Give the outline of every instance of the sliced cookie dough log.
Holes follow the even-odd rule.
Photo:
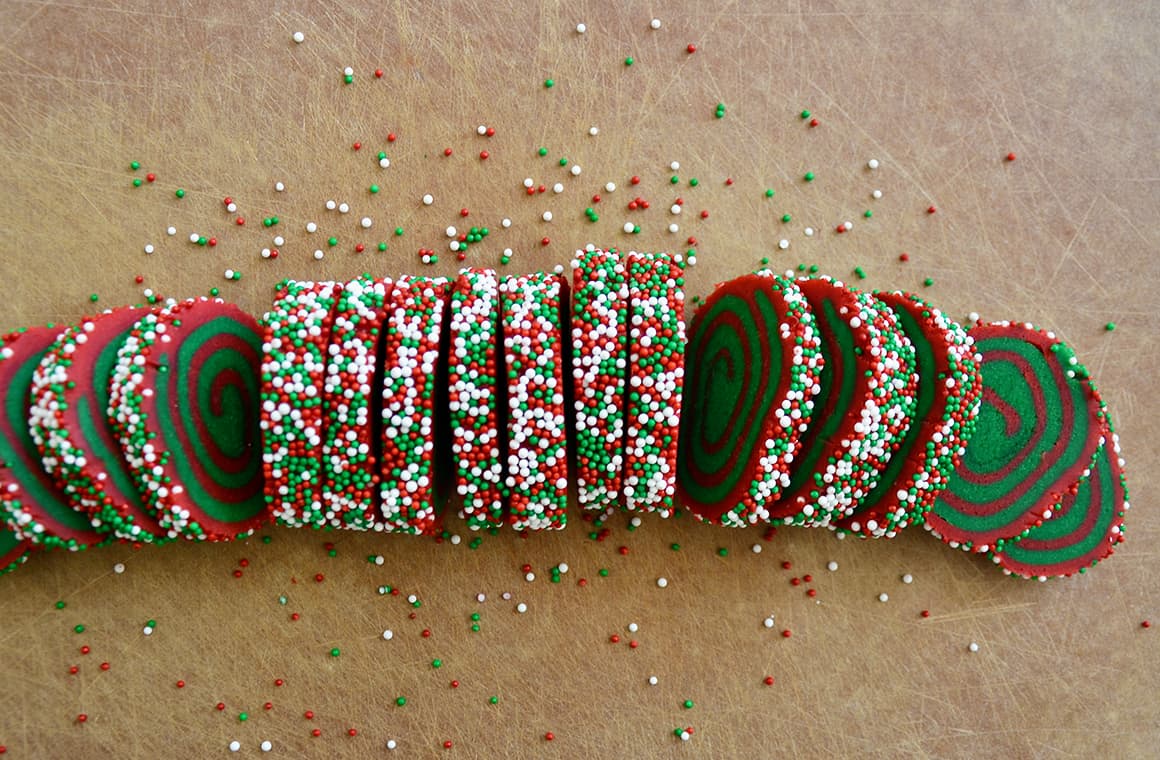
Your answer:
[[[381,416],[382,459],[380,467],[381,516],[387,531],[431,535],[440,528],[439,499],[436,493],[436,413],[435,404],[438,368],[449,286],[446,278],[406,277],[397,280],[387,318],[383,343],[383,378]]]
[[[801,453],[791,467],[790,482],[781,500],[771,511],[771,516],[788,523],[823,527],[853,512],[865,495],[872,491],[899,441],[909,427],[914,407],[914,348],[898,328],[893,312],[867,293],[856,292],[827,277],[798,279],[798,284],[814,313],[825,359],[811,423],[802,434]]]
[[[504,524],[505,515],[506,409],[501,408],[502,361],[499,324],[499,281],[494,269],[465,269],[458,275],[451,295],[450,326],[449,408],[452,450],[455,463],[457,496],[461,501],[460,515],[471,529],[498,528]]]
[[[1044,520],[1090,467],[1105,434],[1106,414],[1102,399],[1071,348],[1051,334],[1028,324],[998,322],[974,326],[969,332],[982,358],[982,402],[974,433],[946,489],[939,496],[924,522],[927,529],[952,546],[975,552],[987,552],[998,546],[998,542],[1017,537]]]
[[[1130,504],[1118,437],[1112,429],[1111,418],[1106,417],[1108,429],[1089,472],[1055,505],[1050,516],[1040,525],[1030,528],[1023,536],[1011,541],[999,541],[991,556],[1005,573],[1042,581],[1050,577],[1065,577],[1086,571],[1115,552],[1115,547],[1124,540],[1123,521]]]
[[[719,284],[697,311],[690,330],[687,392],[682,415],[677,465],[679,501],[697,516],[711,523],[739,527],[769,520],[770,509],[790,482],[788,473],[800,449],[800,434],[810,423],[824,362],[814,316],[797,283],[764,271]]]
[[[278,523],[286,526],[323,528],[326,524],[322,499],[321,450],[324,421],[323,392],[334,307],[343,285],[335,282],[303,282],[287,280],[280,283],[272,308],[262,319],[263,337],[261,426],[266,508]]]
[[[568,474],[563,365],[563,342],[561,308],[562,277],[541,272],[529,276],[505,276],[500,285],[501,311],[507,378],[508,489],[510,501],[509,524],[517,530],[560,529],[566,526]]]
[[[625,266],[617,250],[579,250],[572,262],[573,284],[571,299],[576,465],[578,500],[582,508],[608,513],[621,506],[624,457],[625,400],[628,370],[628,317],[629,295]]]
[[[838,521],[836,529],[866,537],[891,537],[910,524],[920,524],[949,479],[974,429],[982,392],[982,379],[973,340],[962,326],[916,296],[900,292],[876,294],[877,298],[893,310],[899,326],[915,348],[917,367],[914,420],[876,486],[863,500],[853,514]]]
[[[335,306],[329,342],[326,375],[323,392],[322,498],[325,521],[328,526],[360,530],[386,530],[378,505],[379,488],[377,421],[372,417],[376,408],[374,396],[379,387],[378,344],[388,299],[392,297],[394,285],[390,279],[378,280],[365,275],[345,284]]]
[[[25,562],[33,552],[34,545],[18,536],[6,523],[0,523],[0,575],[12,572]]]
[[[0,338],[0,391],[3,395],[3,413],[0,417],[0,513],[18,538],[38,546],[79,550],[111,540],[109,525],[94,526],[92,517],[79,503],[75,503],[57,487],[41,462],[40,453],[29,431],[29,403],[33,377],[42,360],[62,332],[60,328],[43,326],[12,333]]]
[[[259,419],[262,330],[254,318],[224,300],[201,297],[142,316],[119,351],[113,377],[108,416],[117,428],[123,453],[152,513],[169,536],[200,540],[229,540],[250,535],[266,518]]]
[[[642,254],[629,252],[625,258],[629,297],[629,354],[625,436],[625,462],[623,478],[624,503],[628,510],[656,511],[667,518],[672,512],[676,486],[676,463],[684,380],[685,343],[683,266],[668,254]]]
[[[136,307],[121,307],[83,320],[80,325],[65,330],[49,348],[33,376],[28,424],[31,436],[40,452],[42,464],[74,506],[89,513],[96,527],[107,527],[115,537],[128,541],[151,543],[165,539],[165,533],[146,505],[122,455],[116,431],[110,426],[107,413],[110,395],[110,383],[120,347],[139,319],[150,310]]]

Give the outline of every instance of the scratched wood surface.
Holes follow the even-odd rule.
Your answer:
[[[648,518],[631,533],[620,519],[599,543],[578,520],[560,535],[486,536],[478,548],[424,540],[269,529],[270,543],[102,550],[38,557],[0,583],[0,743],[11,757],[217,757],[235,739],[250,756],[267,740],[279,756],[378,757],[392,738],[401,756],[496,757],[956,757],[1153,757],[1160,742],[1158,633],[1140,622],[1158,618],[1157,418],[1155,305],[1160,294],[1156,4],[973,2],[570,3],[494,2],[11,2],[0,5],[0,264],[0,329],[77,318],[94,308],[139,301],[145,288],[180,298],[213,288],[258,314],[277,280],[454,272],[445,227],[489,226],[491,235],[468,251],[466,264],[494,267],[510,247],[512,273],[558,265],[584,243],[699,252],[687,279],[690,296],[769,261],[778,269],[807,264],[870,287],[915,289],[952,315],[1028,320],[1059,332],[1093,370],[1121,430],[1133,502],[1125,547],[1088,576],[1043,584],[1021,582],[914,529],[892,542],[839,541],[826,531],[730,531]],[[276,231],[286,238],[277,260],[260,257]],[[248,223],[238,227],[221,202],[229,194]],[[440,252],[436,267],[419,263],[421,246]],[[324,209],[327,198],[351,204],[348,216]],[[217,238],[215,248],[188,243],[190,232]],[[548,570],[562,561],[571,567],[555,585]],[[626,209],[635,195],[651,201],[649,210]],[[528,198],[524,177],[549,188]],[[695,729],[687,745],[672,735],[682,726]]]

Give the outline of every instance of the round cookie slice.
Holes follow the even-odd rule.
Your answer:
[[[334,307],[343,286],[334,282],[303,282],[287,280],[280,283],[272,309],[262,318],[263,336],[261,426],[267,509],[278,523],[286,526],[323,528],[326,522],[322,499],[321,448],[324,425],[323,392]]]
[[[406,277],[396,280],[393,298],[388,311],[383,343],[383,368],[380,481],[381,511],[386,531],[430,535],[439,529],[441,516],[438,510],[436,460],[435,403],[442,334],[448,300],[446,278]]]
[[[941,490],[945,487],[973,431],[980,404],[982,380],[973,340],[964,328],[917,296],[900,292],[874,294],[893,311],[900,327],[915,349],[917,368],[914,420],[873,490],[865,497],[853,514],[838,521],[836,529],[866,537],[891,537],[911,523],[921,522]]]
[[[625,461],[623,475],[624,503],[629,511],[644,510],[657,512],[664,517],[671,516],[676,488],[676,463],[684,380],[685,342],[683,266],[669,255],[630,253],[624,258],[629,296],[629,352],[625,434]]]
[[[41,461],[63,493],[92,516],[95,525],[108,527],[118,539],[150,543],[164,539],[165,534],[145,504],[123,458],[115,430],[109,425],[107,413],[112,373],[119,348],[147,309],[123,306],[86,319],[62,333],[44,357],[34,375],[28,424],[30,433],[41,454]]]
[[[1111,422],[1108,418],[1109,429],[1088,474],[1082,478],[1074,490],[1066,494],[1043,523],[1031,528],[1018,539],[999,543],[991,558],[1007,573],[1030,579],[1045,580],[1049,577],[1065,577],[1084,572],[1113,553],[1116,546],[1124,540],[1123,520],[1130,506],[1118,436],[1110,430]]]
[[[982,403],[974,433],[949,483],[926,516],[925,527],[951,546],[977,552],[988,552],[1002,540],[1013,539],[1044,520],[1089,468],[1104,437],[1106,413],[1101,398],[1072,350],[1052,334],[1026,324],[998,322],[977,325],[969,331],[982,358]]]
[[[799,436],[810,422],[824,361],[810,306],[795,281],[764,272],[741,277],[718,285],[697,311],[690,330],[686,395],[681,421],[677,464],[679,500],[697,516],[711,523],[740,527],[768,520],[770,508],[790,482],[788,473],[800,447]]]
[[[202,298],[185,301],[141,318],[120,349],[111,384],[109,417],[118,430],[123,453],[151,510],[168,536],[202,540],[228,540],[249,535],[264,521],[265,513],[259,420],[260,408],[261,328],[251,316],[223,300]]]
[[[110,541],[109,526],[95,527],[87,510],[72,502],[56,485],[41,463],[40,453],[29,431],[29,402],[33,376],[45,355],[61,334],[61,329],[47,325],[12,333],[0,338],[0,393],[3,397],[3,408],[0,417],[0,513],[18,538],[35,545],[51,548],[60,547],[75,551]]]
[[[460,515],[471,529],[498,528],[503,525],[506,497],[505,474],[506,451],[505,410],[500,405],[501,357],[498,277],[493,269],[464,269],[456,280],[450,298],[449,410],[453,457],[455,461],[457,495],[462,501]]]
[[[572,263],[573,283],[571,298],[575,438],[578,499],[582,508],[608,513],[620,507],[624,458],[625,401],[628,366],[628,317],[629,295],[624,264],[617,251],[594,250],[578,251]]]
[[[526,276],[507,276],[500,283],[502,325],[507,373],[508,470],[507,481],[510,497],[509,525],[517,530],[561,529],[566,525],[568,473],[564,391],[561,291],[564,284],[560,276],[540,272]]]
[[[323,392],[322,501],[328,526],[360,530],[384,530],[387,526],[379,519],[378,498],[379,474],[376,454],[378,443],[375,438],[378,423],[373,417],[373,403],[379,380],[378,347],[381,328],[387,313],[386,302],[392,296],[394,286],[391,280],[377,280],[365,275],[345,284],[335,306],[328,350],[327,369]]]

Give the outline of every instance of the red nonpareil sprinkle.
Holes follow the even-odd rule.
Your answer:
[[[280,687],[284,685],[284,680],[280,678],[276,678],[278,679],[275,679],[274,684],[276,687]]]
[[[392,132],[387,135],[387,138],[388,142],[395,142],[398,136],[394,133]]]
[[[228,196],[227,196],[223,198],[223,205],[228,207],[229,205],[233,203],[233,201],[232,197]]]
[[[811,574],[805,574],[803,577],[803,581],[807,583],[811,583],[813,579]]]
[[[621,545],[618,549],[618,551],[621,555],[625,555],[629,554],[630,549],[626,546]]]
[[[641,180],[639,176],[635,175],[631,177],[630,182],[633,185],[637,185],[639,184]]]
[[[72,675],[76,675],[79,671],[79,667],[74,665],[69,667],[69,673]]]
[[[450,157],[453,153],[452,148],[449,147],[444,150],[444,156],[446,157]]]
[[[461,208],[459,213],[461,217],[468,217],[470,213],[469,209],[465,207],[466,208]]]
[[[545,193],[547,189],[545,185],[542,184],[537,187],[537,192],[543,194],[541,193]]]
[[[551,242],[549,237],[543,237],[540,242],[542,246],[548,246]]]
[[[361,142],[355,141],[352,146],[353,150],[357,151],[361,149],[362,145]]]
[[[920,614],[922,618],[929,618],[931,614],[929,610],[928,610],[923,609]]]
[[[816,597],[817,593],[816,589],[808,589],[806,593],[808,597],[812,598]]]
[[[618,634],[612,634],[609,639],[611,643],[615,644],[620,642],[620,638]]]
[[[899,260],[902,262],[908,262],[910,258],[908,253],[903,252],[899,256]]]
[[[734,184],[734,180],[730,177],[727,177],[725,181],[726,186],[731,186]]]
[[[156,177],[157,176],[153,173],[148,173],[146,176],[146,181],[151,183],[155,181]]]
[[[1145,620],[1141,622],[1141,627],[1147,629],[1151,627],[1151,623],[1149,620]]]
[[[314,579],[317,583],[321,583],[325,580],[325,576],[321,573],[317,573],[314,577]]]
[[[232,574],[234,578],[239,578],[243,577],[243,571],[239,569],[235,569]]]
[[[638,640],[633,639],[635,640],[630,640],[629,645],[630,648],[634,649],[638,648],[639,644]]]
[[[365,244],[360,243],[355,245],[355,252],[360,253],[364,252],[365,248]]]
[[[453,745],[453,743],[449,740],[445,740],[442,745],[444,749],[451,749]]]
[[[237,226],[244,226],[245,222],[245,218],[240,216],[236,218],[236,222],[235,222]]]
[[[100,665],[100,669],[103,671],[107,671],[111,668],[110,663],[106,662],[102,662]]]
[[[578,581],[578,585],[581,587],[586,587],[588,583],[587,579],[585,578],[580,578]]]
[[[768,686],[772,686],[775,682],[774,676],[766,676],[762,681]]]
[[[381,69],[376,69],[373,75],[377,78],[382,78],[383,74],[383,70]]]
[[[144,281],[144,277],[141,275],[136,275],[134,279],[137,284],[142,284]]]
[[[932,205],[927,208],[927,212],[928,214],[932,214],[936,213],[937,209],[936,206]]]
[[[293,621],[298,621],[300,618],[300,614],[296,612],[291,614],[290,619]]]
[[[1006,161],[1011,162],[1015,161],[1016,159],[1016,154],[1013,152],[1009,152],[1006,156]]]
[[[460,684],[461,683],[457,680],[452,680],[450,686],[451,684],[451,688],[458,688]]]
[[[486,150],[484,150],[480,152],[479,156],[481,160],[487,160],[489,157],[489,152]]]
[[[311,735],[316,738],[320,736],[321,736],[321,729],[316,728],[311,731]]]
[[[88,645],[85,645],[80,648],[80,652],[82,655],[86,655],[90,653],[91,649]]]
[[[812,129],[812,127],[817,127],[820,123],[818,119],[817,118],[813,118],[809,121],[809,125]]]
[[[348,729],[348,735],[352,737],[357,736],[358,732],[357,729],[353,728]]]
[[[238,565],[244,568],[249,566],[249,560],[246,558],[241,558],[239,561]]]
[[[264,704],[264,709],[268,711],[273,709],[273,702],[267,702],[265,703]]]
[[[789,561],[783,561],[782,564],[782,568],[786,570],[788,570],[792,568],[792,563]]]
[[[430,638],[431,636],[431,631],[428,629],[424,629],[421,634],[423,638]]]
[[[694,54],[697,50],[697,46],[692,43],[687,45],[686,49],[689,54]]]
[[[700,215],[701,219],[707,219],[709,216],[709,212],[706,210],[701,210]]]
[[[177,681],[176,682],[176,687],[180,689],[185,687],[185,681],[183,680],[179,680]]]
[[[83,723],[87,722],[88,718],[87,714],[82,713],[77,715],[76,720],[79,723]]]
[[[548,741],[553,741],[555,737],[553,733],[551,732],[546,732],[544,736],[545,740]]]
[[[601,201],[601,196],[598,194],[594,194],[592,197],[592,201],[595,205],[595,203],[600,203]]]
[[[791,630],[787,629],[786,629],[782,631],[782,636],[785,638],[789,638],[793,635],[792,634]]]
[[[693,246],[697,245],[697,239],[693,236],[691,236],[687,238],[687,244]]]
[[[215,709],[218,711],[224,711],[226,707],[225,703],[220,702],[215,705]]]
[[[801,583],[801,579],[797,577],[795,577],[790,580],[791,585],[795,586],[799,586]]]
[[[314,714],[312,710],[307,710],[304,714],[304,718],[308,720],[312,720],[314,718]]]
[[[214,247],[216,246],[218,241],[217,241],[216,237],[210,237],[207,242],[210,247]]]

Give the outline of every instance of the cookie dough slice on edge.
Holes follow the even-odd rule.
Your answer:
[[[273,306],[261,320],[263,332],[261,383],[261,424],[266,505],[273,519],[285,526],[323,528],[326,522],[322,500],[321,449],[324,421],[323,393],[334,308],[342,289],[341,283],[286,280],[279,284]]]
[[[224,300],[200,297],[142,316],[120,349],[111,384],[109,420],[118,430],[122,451],[150,510],[169,536],[198,540],[224,541],[249,536],[266,520],[259,419],[262,330],[254,318]]]
[[[789,471],[800,446],[800,434],[810,423],[824,362],[811,308],[795,281],[762,271],[719,284],[696,313],[690,330],[686,391],[678,449],[678,500],[698,517],[712,523],[739,527],[768,521],[771,506],[790,483]]]
[[[898,328],[894,313],[867,293],[857,292],[828,277],[802,278],[797,281],[813,312],[825,359],[811,423],[802,434],[801,454],[792,464],[789,487],[771,512],[771,518],[790,524],[824,527],[854,512],[864,496],[872,491],[911,422],[915,400],[914,348]]]
[[[397,280],[385,323],[382,372],[380,493],[382,518],[388,532],[431,535],[440,529],[442,495],[438,491],[436,424],[436,398],[441,373],[440,368],[449,286],[446,278],[402,277]]]
[[[853,513],[837,522],[837,530],[865,537],[890,537],[911,524],[920,524],[949,479],[973,431],[980,404],[982,381],[974,342],[963,327],[917,296],[901,292],[874,294],[895,312],[899,326],[915,348],[917,367],[914,420],[876,486]]]
[[[456,496],[461,502],[459,514],[473,530],[503,527],[505,518],[506,409],[501,408],[500,382],[507,382],[502,373],[502,349],[500,339],[499,280],[494,269],[464,269],[456,279],[450,298],[449,421],[456,476]]]
[[[564,338],[561,305],[566,296],[566,282],[558,275],[540,272],[531,275],[504,277],[500,285],[502,326],[507,377],[507,413],[508,459],[507,482],[510,502],[509,525],[516,530],[561,529],[565,527],[568,490],[568,468],[564,379]]]
[[[628,368],[628,326],[629,294],[624,263],[617,250],[578,250],[572,264],[572,340],[577,494],[582,508],[607,515],[620,507],[622,500],[622,477],[625,464],[625,402]]]
[[[109,423],[107,412],[110,395],[110,383],[120,348],[138,321],[151,309],[123,306],[88,318],[63,332],[46,353],[33,376],[28,424],[31,436],[40,452],[42,464],[74,506],[89,513],[97,527],[107,527],[115,537],[126,541],[150,543],[166,540],[166,533],[146,505],[122,455],[116,431]]]
[[[0,417],[0,514],[18,539],[44,548],[64,548],[77,551],[112,540],[107,524],[95,527],[88,511],[59,490],[42,464],[40,454],[29,430],[29,400],[33,377],[43,358],[61,334],[61,327],[42,326],[11,333],[0,339],[0,392],[3,396],[3,408]]]
[[[982,359],[982,404],[973,435],[949,483],[926,516],[925,527],[952,547],[983,553],[1021,535],[1044,520],[1091,466],[1107,429],[1105,407],[1084,366],[1078,362],[1073,350],[1051,333],[1027,324],[999,322],[976,325],[969,332]]]

